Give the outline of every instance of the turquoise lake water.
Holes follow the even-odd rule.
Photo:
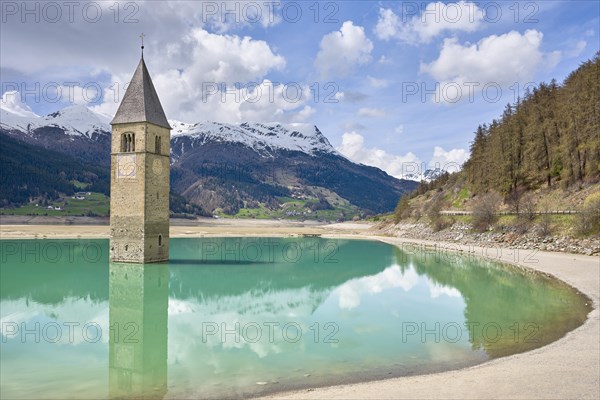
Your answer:
[[[0,399],[24,398],[87,399],[135,397],[160,398],[202,398],[241,397],[283,390],[431,372],[477,364],[493,358],[541,347],[582,324],[591,308],[587,299],[561,282],[523,270],[473,258],[403,249],[375,241],[304,238],[172,238],[169,264],[116,264],[108,262],[108,240],[0,240],[0,312],[2,335],[0,358]]]

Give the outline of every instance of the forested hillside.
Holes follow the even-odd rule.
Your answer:
[[[85,187],[87,191],[93,191],[108,195],[110,189],[108,168],[81,161],[67,155],[16,140],[9,136],[0,133],[0,141],[2,148],[0,155],[0,168],[2,172],[0,176],[0,206],[24,203],[32,198],[49,199],[56,199],[61,193],[70,197],[81,187]]]
[[[547,234],[555,228],[556,233],[593,235],[600,233],[600,52],[594,58],[583,63],[560,84],[555,81],[540,84],[515,103],[507,105],[501,117],[478,127],[471,145],[471,155],[461,171],[451,174],[446,173],[430,183],[422,182],[415,191],[401,199],[395,211],[395,222],[409,218],[418,220],[425,215],[435,230],[442,230],[458,222],[468,222],[474,229],[482,231],[494,226],[502,230],[526,232],[535,227]],[[545,216],[569,212],[569,216],[552,218]]]
[[[508,105],[500,119],[478,127],[471,148],[471,156],[464,168],[464,172],[473,192],[479,192],[493,189],[505,195],[522,188],[533,189],[543,184],[550,186],[559,181],[565,187],[579,181],[598,178],[600,171],[600,75],[599,53],[594,59],[586,62],[568,76],[563,85],[559,85],[553,80],[548,84],[542,83],[516,104]]]
[[[215,215],[257,218],[279,218],[335,220],[352,218],[366,214],[392,211],[400,195],[415,189],[417,182],[397,179],[376,168],[354,163],[337,152],[318,128],[309,124],[248,123],[232,124],[207,121],[193,124],[170,120],[173,127],[171,142],[171,208],[176,214]],[[0,109],[0,164],[7,173],[2,175],[0,194],[0,213],[28,214],[45,212],[50,206],[59,214],[81,215],[87,205],[79,200],[77,209],[66,199],[81,190],[103,193],[103,205],[90,210],[93,214],[108,213],[110,147],[111,129],[105,117],[83,106],[70,106],[46,116],[23,116],[4,108]]]

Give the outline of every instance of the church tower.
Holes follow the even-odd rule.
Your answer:
[[[170,127],[149,74],[142,55],[141,59],[112,122],[111,159],[110,234],[110,260],[119,262],[145,263],[167,261],[169,254],[169,225]]]

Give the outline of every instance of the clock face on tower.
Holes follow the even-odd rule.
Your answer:
[[[152,171],[153,171],[155,175],[159,176],[162,175],[163,171],[163,167],[162,160],[158,159],[155,159],[152,164]]]
[[[135,178],[137,170],[136,158],[136,154],[118,154],[117,157],[117,178]]]

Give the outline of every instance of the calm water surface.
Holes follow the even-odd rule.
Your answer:
[[[375,241],[304,238],[204,238],[200,239],[172,239],[169,264],[114,264],[108,262],[108,240],[4,240],[0,242],[1,398],[108,398],[139,397],[160,398],[237,397],[288,389],[422,373],[472,365],[492,358],[541,347],[583,323],[590,308],[587,299],[558,281],[510,267],[467,257],[438,257],[430,253],[406,251]]]

